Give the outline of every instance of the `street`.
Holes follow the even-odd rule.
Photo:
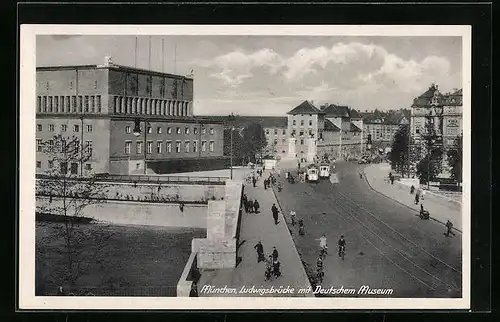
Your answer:
[[[374,289],[393,289],[392,297],[402,298],[407,297],[460,297],[462,284],[462,263],[461,234],[448,238],[444,236],[445,229],[441,223],[420,220],[412,210],[372,190],[364,179],[359,178],[360,165],[352,163],[338,162],[336,167],[339,183],[333,184],[328,180],[323,180],[318,183],[301,183],[289,184],[281,175],[283,190],[276,194],[302,260],[314,270],[319,251],[319,238],[324,233],[328,239],[329,251],[324,266],[325,276],[322,284],[323,288],[359,288],[366,285]],[[290,225],[289,211],[293,209],[297,212],[297,219],[303,218],[305,227],[305,236],[299,236],[297,228]],[[346,253],[344,262],[337,256],[337,242],[341,234],[345,236],[346,242]],[[296,176],[296,168],[291,172]]]

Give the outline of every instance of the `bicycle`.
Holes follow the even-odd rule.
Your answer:
[[[339,256],[340,256],[342,260],[344,260],[345,252],[345,246],[340,246],[339,252]]]

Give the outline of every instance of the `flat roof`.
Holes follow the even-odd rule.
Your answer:
[[[150,70],[127,66],[115,64],[111,64],[108,66],[102,65],[91,64],[87,65],[78,65],[42,66],[36,67],[36,71],[47,71],[68,70],[72,70],[81,69],[85,70],[94,69],[107,69],[119,71],[126,71],[157,76],[161,76],[180,79],[193,80],[193,78],[181,75],[174,74],[161,72]]]

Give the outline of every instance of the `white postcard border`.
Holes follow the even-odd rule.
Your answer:
[[[240,309],[431,309],[470,309],[470,234],[471,212],[470,206],[471,176],[471,26],[425,25],[427,26],[327,25],[304,26],[298,25],[242,25],[236,26],[208,25],[22,25],[20,29],[20,97],[19,130],[20,144],[19,221],[18,233],[19,239],[19,308],[28,310],[39,309],[61,309],[68,310],[91,309],[145,309],[174,310],[187,309],[191,310]],[[462,299],[420,299],[324,298],[271,298],[267,297],[249,298],[199,298],[109,297],[49,297],[35,296],[35,163],[36,71],[36,35],[240,35],[353,36],[462,36],[463,114],[463,179],[462,213],[463,223],[462,246]]]

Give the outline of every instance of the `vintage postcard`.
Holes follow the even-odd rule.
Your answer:
[[[471,26],[247,26],[21,25],[20,62],[20,144],[19,309],[466,309],[470,307]]]

